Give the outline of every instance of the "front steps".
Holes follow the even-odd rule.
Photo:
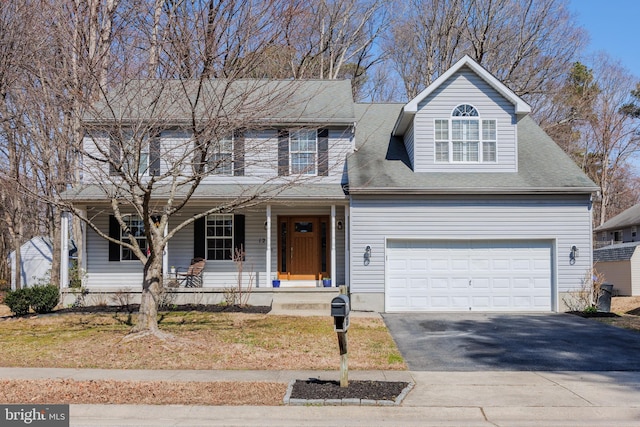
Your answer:
[[[330,316],[331,300],[339,294],[339,288],[334,287],[322,288],[312,287],[314,288],[282,288],[274,289],[271,314],[309,315],[318,316]]]

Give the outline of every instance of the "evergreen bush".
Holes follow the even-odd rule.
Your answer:
[[[30,305],[30,291],[27,287],[23,289],[15,290],[7,292],[4,302],[15,315],[23,315],[28,314]]]
[[[60,298],[60,294],[58,288],[53,285],[37,285],[29,289],[29,300],[31,308],[37,313],[50,313],[58,305]]]

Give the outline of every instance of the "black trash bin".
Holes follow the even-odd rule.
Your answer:
[[[600,290],[597,303],[597,310],[601,312],[610,312],[611,308],[611,300],[613,289],[613,284],[605,283],[600,285]]]

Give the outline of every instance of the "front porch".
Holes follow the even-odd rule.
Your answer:
[[[211,303],[221,303],[220,297],[213,297],[233,288],[273,289],[278,279],[280,288],[318,289],[324,287],[323,280],[330,278],[333,288],[347,283],[349,275],[349,243],[348,239],[349,209],[346,203],[329,205],[310,200],[293,203],[267,204],[225,214],[212,215],[188,225],[175,234],[165,248],[163,255],[163,273],[165,280],[179,280],[188,269],[192,259],[200,257],[205,260],[200,290],[211,296],[205,299]],[[83,233],[86,244],[81,258],[82,286],[99,295],[104,289],[113,292],[123,289],[139,290],[142,282],[142,264],[131,256],[131,252],[98,236],[94,231],[84,229]],[[113,234],[113,217],[105,206],[87,210],[97,218],[93,221],[106,233]],[[170,219],[166,232],[179,225],[187,218],[205,210],[208,206],[190,206]],[[63,274],[62,279],[64,289],[69,282],[67,266],[62,266]],[[144,229],[140,230],[140,222],[136,222],[138,240],[144,244]],[[238,247],[245,254],[240,263],[235,256]],[[62,229],[68,230],[68,218],[64,217]],[[97,209],[105,213],[93,214]]]
[[[339,289],[335,287],[326,288],[322,287],[292,287],[281,288],[257,288],[243,291],[247,297],[246,303],[253,306],[264,306],[271,307],[271,314],[280,314],[301,311],[305,311],[318,315],[324,313],[329,317],[331,300],[339,293]],[[61,302],[62,307],[79,306],[122,306],[139,304],[142,292],[140,287],[116,289],[108,288],[96,288],[86,289],[82,292],[77,288],[68,288],[62,289]],[[211,288],[181,288],[169,288],[163,299],[164,305],[223,305],[229,303],[229,289]]]

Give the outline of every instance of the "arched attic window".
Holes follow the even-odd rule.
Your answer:
[[[467,104],[460,104],[453,109],[449,119],[435,119],[435,161],[442,163],[485,163],[496,162],[496,120],[481,119],[479,112],[474,106]]]
[[[453,118],[454,117],[478,117],[479,115],[477,111],[473,106],[466,104],[461,104],[454,109],[452,113]]]

